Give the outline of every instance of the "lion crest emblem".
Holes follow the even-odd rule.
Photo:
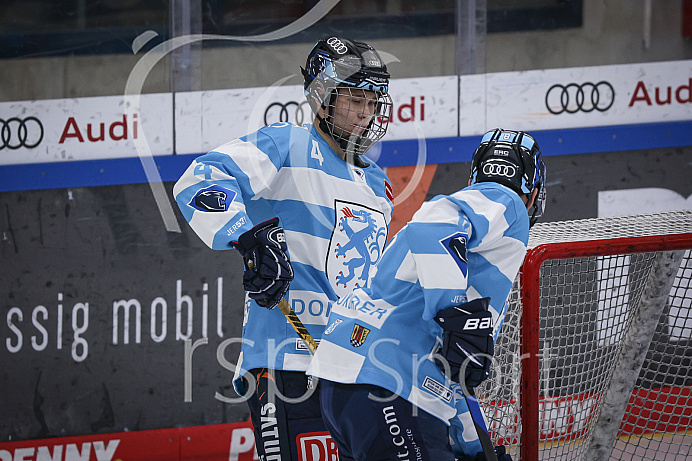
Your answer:
[[[374,274],[372,270],[381,257],[387,236],[387,230],[385,218],[382,212],[357,204],[337,200],[335,204],[336,216],[336,221],[330,242],[327,258],[326,271],[329,280],[337,295],[341,297],[351,292],[357,288],[366,286],[370,278]]]

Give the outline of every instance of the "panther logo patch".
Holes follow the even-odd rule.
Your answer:
[[[199,190],[193,197],[189,204],[192,207],[199,211],[212,212],[226,212],[236,196],[236,192],[215,184],[206,188]]]

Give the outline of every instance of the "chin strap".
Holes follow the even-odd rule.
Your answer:
[[[538,217],[535,216],[537,212],[537,208],[534,204],[532,207],[533,211],[530,217],[530,227],[531,229],[536,222],[537,222],[538,218]]]

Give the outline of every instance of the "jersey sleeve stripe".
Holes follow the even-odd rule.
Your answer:
[[[445,223],[457,225],[459,221],[458,216],[459,208],[457,205],[445,198],[442,198],[435,201],[425,202],[421,207],[414,215],[411,222],[436,223]]]
[[[526,247],[522,242],[514,238],[504,236],[492,249],[487,249],[482,252],[482,257],[486,259],[490,264],[494,266],[509,280],[513,281],[514,276],[518,271],[523,259],[516,255],[526,254]],[[477,252],[479,248],[469,249],[469,252]]]
[[[411,283],[417,283],[417,276],[415,262],[412,254],[409,250],[403,259],[400,264],[396,272],[395,277],[398,280]],[[378,274],[380,269],[378,267]]]
[[[235,140],[218,148],[212,152],[227,155],[235,164],[239,168],[238,173],[242,171],[248,180],[253,193],[255,196],[269,187],[277,173],[279,171],[268,155],[251,142],[244,142],[240,140]]]
[[[173,193],[181,211],[184,217],[188,222],[191,220],[195,210],[188,205],[198,188],[193,186],[198,184],[200,181],[196,179],[193,172],[196,166],[196,162],[193,162],[186,170],[179,180],[174,184]]]
[[[481,192],[476,190],[466,190],[458,193],[459,195],[463,195],[463,199],[470,207],[472,212],[485,218],[487,231],[480,243],[473,245],[469,245],[469,250],[473,247],[475,251],[481,251],[491,245],[504,235],[509,226],[504,214],[507,208],[504,204],[495,202],[487,197]],[[479,223],[471,219],[475,227],[479,227]],[[487,228],[487,223],[493,222],[492,228]]]
[[[237,216],[240,220],[245,211],[245,207],[240,203],[232,207],[229,211],[223,212],[212,213],[197,211],[193,214],[192,219],[188,222],[192,228],[198,235],[202,241],[212,249],[230,249],[229,243],[230,238],[224,230],[231,221]],[[238,216],[239,212],[243,213]]]
[[[461,290],[466,288],[467,284],[467,279],[461,271],[458,265],[450,255],[446,253],[444,254],[414,254],[415,263],[427,269],[419,272],[421,286],[425,289],[438,289]]]

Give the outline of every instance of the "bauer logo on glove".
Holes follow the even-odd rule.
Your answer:
[[[494,345],[492,333],[492,315],[488,310],[490,298],[481,298],[442,310],[436,315],[435,320],[443,329],[443,344],[440,353],[448,363],[439,365],[445,373],[448,369],[451,373],[450,378],[470,388],[476,387],[488,377],[494,351]]]

